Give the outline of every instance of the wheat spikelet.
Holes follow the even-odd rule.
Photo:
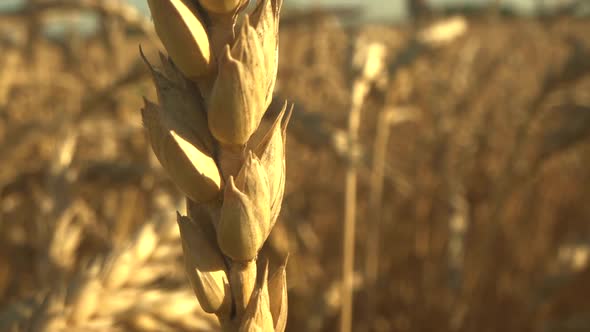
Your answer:
[[[205,311],[216,314],[224,331],[283,331],[286,323],[287,308],[284,266],[270,275],[266,262],[259,263],[258,256],[278,217],[283,197],[285,181],[285,132],[290,113],[286,104],[266,123],[261,121],[271,102],[278,66],[278,18],[282,0],[261,0],[250,14],[242,14],[249,1],[241,0],[209,1],[168,0],[148,1],[156,31],[170,57],[161,55],[161,67],[154,67],[143,57],[151,71],[158,94],[159,105],[146,100],[142,115],[154,152],[170,177],[187,197],[187,216],[177,215],[182,240],[186,273],[200,304]]]

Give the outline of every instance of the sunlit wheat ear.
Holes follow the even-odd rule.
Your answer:
[[[158,93],[159,105],[146,100],[142,115],[154,153],[172,180],[187,197],[188,216],[178,215],[187,276],[199,302],[205,311],[216,314],[224,331],[284,331],[286,325],[287,305],[285,262],[275,271],[268,271],[268,263],[257,258],[279,215],[285,185],[285,149],[286,129],[291,111],[286,105],[266,124],[262,120],[272,99],[278,64],[278,20],[282,0],[260,0],[250,16],[239,13],[249,1],[243,0],[148,0],[156,30],[169,56],[160,55],[161,67],[157,69],[146,60]]]

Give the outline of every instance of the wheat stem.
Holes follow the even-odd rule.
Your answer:
[[[340,320],[340,332],[348,332],[352,330],[353,298],[355,240],[357,181],[357,151],[351,148],[349,152],[349,163],[347,168],[345,184],[345,200],[343,246],[343,261],[342,268],[343,280],[341,293],[342,309]],[[353,64],[358,72],[352,87],[352,95],[348,126],[348,137],[350,148],[358,145],[358,139],[362,107],[372,84],[381,74],[384,64],[384,45],[373,43],[365,44],[363,40],[359,39],[353,60]]]

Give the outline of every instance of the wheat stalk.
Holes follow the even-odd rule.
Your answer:
[[[357,151],[351,148],[349,154],[350,161],[347,167],[345,183],[344,212],[343,251],[342,277],[343,279],[341,291],[342,305],[342,310],[340,318],[340,331],[347,332],[352,330],[354,272],[354,260],[357,190]],[[348,140],[351,147],[358,145],[358,139],[362,107],[372,85],[383,71],[385,51],[384,45],[377,43],[367,43],[364,39],[359,39],[355,48],[355,53],[353,59],[353,66],[356,74],[352,85],[351,104],[348,122]]]
[[[156,68],[147,61],[158,93],[159,105],[146,100],[141,114],[155,154],[170,177],[187,197],[187,216],[177,215],[183,245],[186,273],[200,305],[207,312],[216,314],[224,331],[283,331],[286,325],[287,305],[285,262],[273,273],[268,272],[268,263],[257,257],[275,223],[281,207],[285,181],[285,132],[290,113],[285,103],[281,112],[276,112],[269,123],[261,121],[271,102],[278,64],[278,19],[282,0],[261,0],[250,14],[243,14],[249,2],[244,0],[148,0],[156,31],[168,53],[160,56],[162,67]]]

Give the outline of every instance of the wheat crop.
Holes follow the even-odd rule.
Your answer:
[[[162,288],[157,282],[172,275],[176,272],[176,259],[181,249],[179,243],[179,233],[173,220],[169,218],[158,222],[152,221],[148,222],[141,227],[130,242],[118,246],[104,255],[88,263],[63,282],[63,276],[55,284],[50,282],[46,290],[33,296],[14,303],[0,315],[0,329],[11,331],[171,331],[181,328],[185,330],[212,331],[218,329],[218,324],[213,316],[203,311],[194,300],[188,289]],[[62,254],[58,261],[65,264],[71,256],[75,256],[75,247],[80,238],[81,227],[68,218],[61,218],[51,239],[50,251]],[[67,215],[75,214],[75,209],[69,209]]]
[[[201,307],[207,312],[216,314],[225,331],[283,331],[286,323],[287,305],[285,263],[269,274],[268,262],[258,256],[277,219],[281,206],[285,181],[285,132],[290,112],[285,104],[269,123],[261,121],[271,102],[278,64],[278,18],[282,0],[260,0],[251,13],[246,13],[248,0],[218,1],[154,0],[148,1],[157,33],[169,55],[160,55],[161,67],[152,66],[146,58],[158,93],[159,105],[146,100],[141,114],[154,152],[170,177],[187,197],[187,216],[177,214],[182,242],[186,273]]]

